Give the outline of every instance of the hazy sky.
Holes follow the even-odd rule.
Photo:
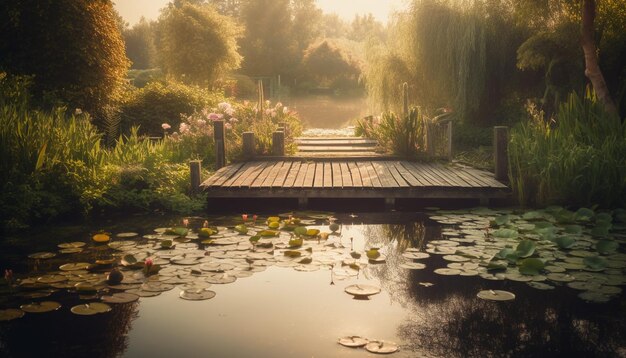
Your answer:
[[[356,14],[362,14],[371,13],[381,22],[386,23],[388,16],[392,11],[404,9],[407,5],[407,0],[316,0],[319,7],[326,13],[336,13],[345,20],[352,20]],[[159,15],[159,10],[167,4],[170,0],[113,0],[116,8],[123,18],[132,25],[135,23],[143,16],[149,20],[156,19]]]

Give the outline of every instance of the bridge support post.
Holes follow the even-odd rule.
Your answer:
[[[385,197],[385,210],[387,211],[391,211],[395,209],[395,198],[391,197],[387,197],[386,199]]]
[[[201,161],[199,160],[193,160],[189,162],[190,170],[191,190],[191,194],[194,195],[198,194],[200,192],[201,176]]]
[[[452,161],[453,157],[453,142],[452,144],[453,136],[453,125],[451,119],[447,124],[446,131],[447,129],[447,153],[448,161]]]
[[[253,132],[243,132],[242,137],[243,135],[243,155],[245,159],[249,159],[254,157],[255,155],[255,136]]]
[[[216,159],[215,164],[216,170],[221,168],[225,166],[226,162],[225,157],[226,159],[225,148],[225,128],[223,120],[213,120],[214,132],[214,138]]]
[[[285,154],[285,132],[283,131],[276,131],[273,133],[272,140],[272,154],[275,156],[284,156]]]
[[[308,207],[308,198],[306,197],[298,197],[298,209],[301,210],[306,210]]]
[[[508,181],[508,127],[504,126],[495,126],[494,129],[494,145],[493,143],[494,151],[494,168],[495,166],[494,175],[495,179],[501,181]]]
[[[434,131],[433,124],[430,120],[426,119],[425,123],[426,135],[426,151],[428,156],[432,157],[435,155],[434,140]]]

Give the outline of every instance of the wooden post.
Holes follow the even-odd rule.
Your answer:
[[[308,198],[303,196],[302,197],[298,197],[298,209],[302,210],[306,210],[308,207]]]
[[[225,128],[223,120],[213,120],[214,132],[214,138],[216,158],[215,164],[216,170],[221,168],[225,166],[226,162],[225,157],[226,159],[225,146]]]
[[[403,118],[407,118],[409,116],[409,112],[408,93],[408,85],[405,81],[402,86],[403,92]]]
[[[201,161],[199,160],[193,160],[189,162],[190,171],[191,187],[191,194],[194,195],[200,192],[201,176]]]
[[[255,155],[255,136],[253,132],[243,132],[242,137],[243,135],[243,155],[245,159],[253,158]]]
[[[450,120],[447,124],[447,155],[449,161],[453,160],[453,143],[452,145],[453,135],[452,120]]]
[[[494,164],[495,168],[494,172],[496,180],[501,180],[508,181],[508,127],[504,126],[495,126],[494,129]]]
[[[285,135],[284,131],[275,131],[274,133],[273,131],[272,144],[272,154],[275,156],[284,156],[285,154]]]
[[[428,119],[425,120],[426,136],[426,151],[428,156],[432,157],[435,155],[434,140],[434,132],[433,123]]]

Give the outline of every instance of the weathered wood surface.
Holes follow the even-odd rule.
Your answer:
[[[230,165],[221,169],[203,183],[202,187],[209,197],[243,197],[326,198],[339,197],[362,198],[497,198],[508,196],[508,187],[494,178],[492,174],[479,170],[433,162],[427,163],[393,160],[328,160],[320,159],[311,161],[295,160],[256,161]]]

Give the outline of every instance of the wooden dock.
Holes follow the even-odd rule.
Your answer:
[[[256,161],[232,164],[222,168],[201,185],[209,199],[214,198],[297,198],[300,207],[306,207],[310,198],[357,198],[384,199],[387,207],[394,207],[396,199],[478,199],[483,204],[487,204],[490,199],[507,197],[509,193],[509,187],[494,179],[493,174],[481,170],[436,162],[430,163],[373,158],[368,160],[345,158],[282,158],[284,159]]]

